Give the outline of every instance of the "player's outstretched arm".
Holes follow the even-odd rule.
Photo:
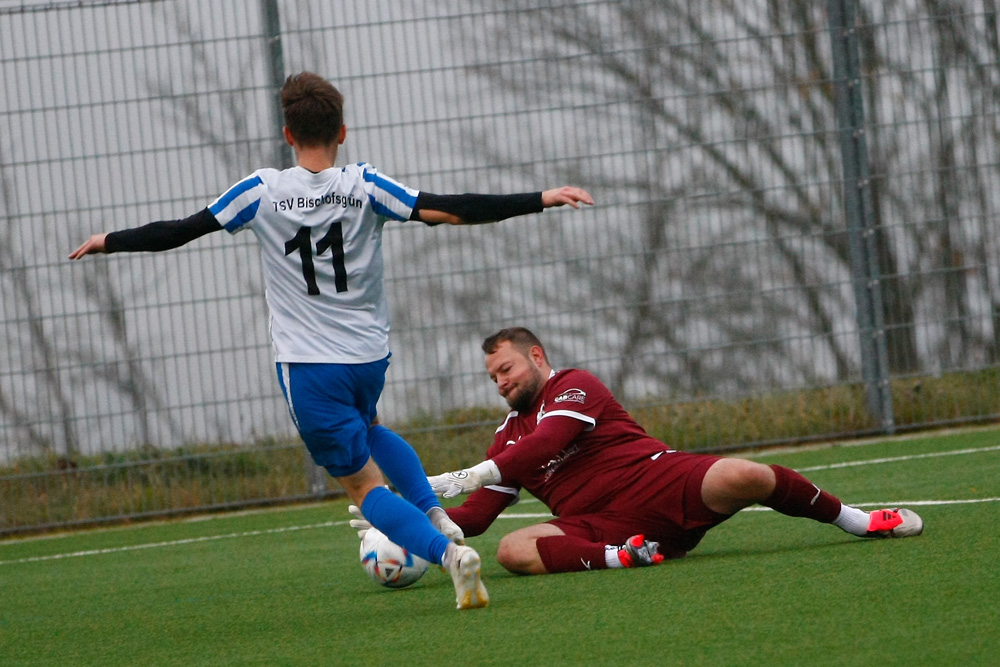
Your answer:
[[[447,195],[439,195],[423,191],[419,193],[410,218],[432,224],[477,224],[495,222],[513,217],[540,212],[546,208],[568,205],[578,208],[581,203],[590,205],[594,203],[589,193],[579,187],[565,186],[540,192],[500,195],[477,194],[471,193]]]
[[[168,250],[178,247],[209,233],[224,229],[207,208],[183,220],[158,221],[131,229],[94,235],[69,255],[69,259],[78,259],[88,254],[103,253],[148,251],[153,252]]]

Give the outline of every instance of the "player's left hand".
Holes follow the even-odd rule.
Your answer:
[[[78,259],[89,254],[102,253],[106,253],[106,241],[107,233],[93,235],[79,247],[69,255],[69,259]]]
[[[349,525],[357,531],[359,538],[363,539],[368,530],[373,526],[363,515],[361,510],[358,506],[351,504],[353,505],[349,505],[348,512],[356,518],[349,521]]]
[[[575,208],[579,208],[580,203],[593,205],[594,201],[591,195],[586,191],[578,187],[564,186],[559,188],[543,191],[542,196],[542,202],[543,208],[556,207],[556,206],[569,205]]]

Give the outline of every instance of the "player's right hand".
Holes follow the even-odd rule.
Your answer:
[[[467,494],[477,490],[483,486],[477,474],[473,470],[465,469],[428,477],[428,482],[436,495],[446,498],[452,498],[462,494]]]
[[[69,255],[69,259],[78,259],[89,254],[102,253],[106,253],[106,241],[107,233],[93,235],[85,242]]]
[[[566,205],[570,205],[574,208],[579,208],[579,204],[582,203],[589,205],[593,205],[594,201],[591,195],[586,191],[580,188],[569,186],[564,186],[559,188],[543,191],[542,196],[542,202],[543,208],[547,208]]]
[[[356,530],[359,538],[363,539],[368,530],[373,526],[364,516],[361,510],[358,506],[351,504],[348,509],[349,513],[356,518],[349,521],[349,525]]]
[[[500,484],[502,477],[496,463],[488,459],[469,468],[445,473],[434,476],[428,476],[427,480],[435,494],[447,498],[452,498],[459,495],[471,493],[485,486]]]

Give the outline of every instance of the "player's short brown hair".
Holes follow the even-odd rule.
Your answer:
[[[482,349],[487,355],[495,352],[499,345],[504,342],[510,342],[514,348],[527,357],[532,347],[537,346],[542,350],[546,363],[549,362],[543,345],[538,337],[525,327],[509,327],[501,330],[486,338],[482,345]]]
[[[328,145],[335,141],[343,123],[343,95],[330,83],[320,76],[311,72],[302,72],[288,77],[281,90],[281,102],[284,115],[284,121],[294,139],[305,146],[317,146]]]

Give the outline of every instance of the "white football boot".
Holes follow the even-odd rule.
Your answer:
[[[486,607],[489,603],[489,596],[486,589],[481,580],[481,559],[477,552],[470,547],[452,544],[448,546],[445,559],[455,587],[456,595],[457,609],[462,610]]]

